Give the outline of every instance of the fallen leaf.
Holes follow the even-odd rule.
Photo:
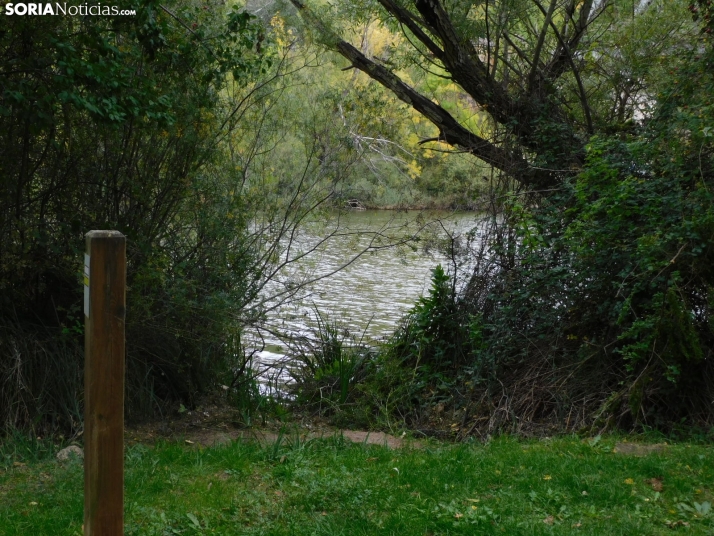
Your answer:
[[[653,490],[659,492],[663,491],[663,483],[661,479],[657,478],[651,478],[653,479],[645,480],[645,483],[649,484]]]
[[[682,520],[672,521],[666,520],[665,523],[668,527],[673,528],[675,528],[681,526],[689,526],[689,523]]]
[[[548,525],[553,525],[555,518],[551,515],[550,515],[543,519],[543,523],[547,524]]]
[[[582,525],[583,524],[579,522],[577,523],[572,524],[572,527],[575,528],[580,528]]]
[[[628,478],[624,480],[624,483],[628,485],[634,485],[634,480],[632,478]]]
[[[547,481],[552,479],[551,475],[547,475],[549,474],[545,475],[544,474],[543,480],[546,480]]]
[[[463,514],[459,513],[457,513],[453,516],[457,519],[459,519],[463,517]]]
[[[186,439],[185,442],[186,444],[190,444],[190,445],[194,444],[194,442],[190,440]]]

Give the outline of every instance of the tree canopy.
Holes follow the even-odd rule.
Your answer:
[[[332,29],[319,7],[298,0],[292,1],[324,44],[346,58],[352,67],[363,71],[431,121],[439,130],[431,141],[442,141],[466,151],[531,187],[545,189],[555,187],[569,170],[581,168],[585,157],[584,146],[592,134],[630,121],[656,92],[657,65],[677,57],[695,33],[695,25],[682,15],[685,7],[679,2],[587,1],[581,2],[552,0],[547,6],[536,0],[461,2],[419,1],[415,2],[383,1],[337,4],[336,12],[354,22],[373,16],[404,36],[412,51],[404,54],[411,64],[456,83],[467,97],[467,105],[490,118],[490,125],[480,131],[468,127],[433,99],[403,81],[392,60],[367,56]]]

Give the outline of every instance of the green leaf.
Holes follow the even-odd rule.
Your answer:
[[[187,516],[194,526],[196,528],[200,529],[201,527],[200,523],[197,517],[192,513],[186,513]]]

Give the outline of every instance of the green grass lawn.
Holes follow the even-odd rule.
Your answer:
[[[574,437],[526,442],[504,437],[486,444],[458,445],[427,444],[423,449],[389,450],[383,447],[348,443],[340,438],[303,441],[287,438],[275,445],[262,447],[257,444],[238,442],[219,447],[202,449],[178,443],[128,447],[126,454],[126,535],[220,534],[231,535],[408,535],[507,534],[511,535],[576,534],[617,535],[714,534],[714,510],[710,509],[714,487],[714,451],[710,445],[672,444],[662,452],[640,457],[612,453],[615,437],[592,442]],[[81,462],[57,463],[51,453],[6,444],[0,450],[0,535],[81,535],[83,483]]]

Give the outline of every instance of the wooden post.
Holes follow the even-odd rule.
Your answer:
[[[116,231],[90,231],[86,236],[86,248],[84,272],[85,353],[84,462],[84,536],[123,536],[123,498],[124,470],[123,466],[125,334],[126,243],[124,235]]]

